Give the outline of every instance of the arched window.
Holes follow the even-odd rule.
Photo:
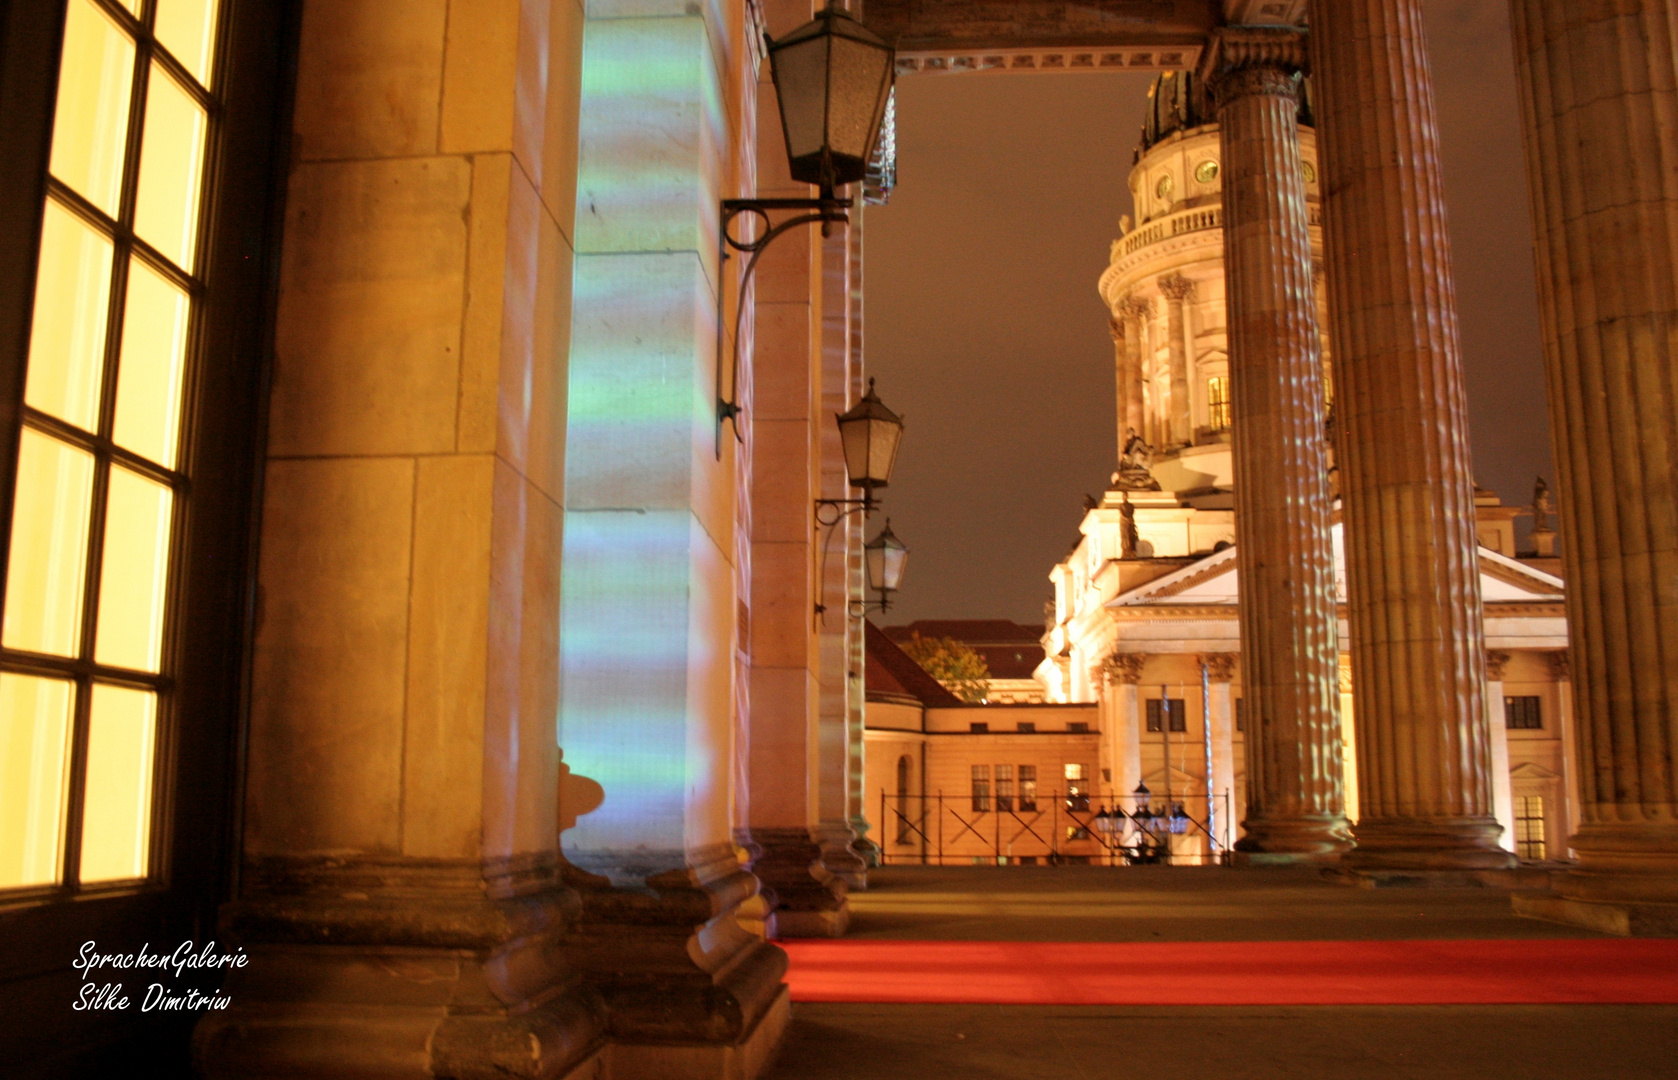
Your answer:
[[[896,844],[909,844],[912,832],[909,820],[909,791],[912,762],[911,756],[901,755],[897,763],[896,775],[897,820]]]

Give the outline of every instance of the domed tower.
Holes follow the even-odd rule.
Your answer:
[[[1135,215],[1123,218],[1124,235],[1110,245],[1110,265],[1100,278],[1099,291],[1109,310],[1116,354],[1120,455],[1131,429],[1154,448],[1153,475],[1167,492],[1230,490],[1234,479],[1229,443],[1230,409],[1221,200],[1220,135],[1213,104],[1202,81],[1186,71],[1160,75],[1150,88],[1147,115],[1128,182]],[[1307,82],[1300,117],[1300,142],[1308,204],[1313,264],[1321,266],[1322,238],[1317,156]],[[1325,295],[1319,283],[1316,292],[1326,387],[1328,368]]]

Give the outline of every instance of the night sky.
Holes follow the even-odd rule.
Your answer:
[[[1118,73],[1002,76],[909,76],[898,81],[898,187],[888,206],[868,208],[865,257],[867,357],[883,401],[906,416],[906,433],[885,506],[894,530],[912,549],[903,590],[884,622],[937,618],[1007,618],[1037,624],[1051,591],[1046,575],[1076,542],[1083,496],[1103,490],[1116,461],[1113,350],[1097,285],[1121,216],[1132,212],[1126,184],[1151,75]],[[1527,504],[1538,473],[1554,481],[1544,397],[1527,193],[1506,6],[1486,0],[1425,0],[1457,287],[1476,476],[1511,504]]]

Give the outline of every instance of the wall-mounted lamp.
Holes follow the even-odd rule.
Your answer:
[[[851,200],[835,198],[836,187],[864,179],[880,133],[892,87],[895,55],[892,47],[831,1],[813,20],[776,41],[765,35],[792,179],[819,186],[817,199],[734,199],[722,201],[718,265],[727,260],[730,248],[750,256],[740,284],[741,301],[735,319],[729,397],[724,397],[722,376],[724,289],[717,289],[716,454],[720,460],[722,423],[733,420],[738,438],[739,332],[745,293],[760,256],[774,240],[792,228],[820,221],[827,236],[833,222],[846,222]],[[729,230],[741,213],[758,217],[767,231],[754,240],[739,240]],[[773,212],[794,211],[793,216],[774,222]]]
[[[880,534],[873,540],[864,545],[865,564],[869,588],[878,594],[878,600],[873,602],[863,600],[851,601],[852,616],[860,617],[868,610],[889,611],[890,595],[900,588],[909,550],[892,531],[888,518]]]
[[[832,526],[845,514],[859,510],[867,515],[878,506],[873,492],[887,486],[893,469],[904,425],[901,417],[883,404],[874,390],[875,380],[870,378],[867,393],[850,410],[835,416],[841,439],[849,485],[862,491],[861,499],[816,499],[816,519],[819,525]]]

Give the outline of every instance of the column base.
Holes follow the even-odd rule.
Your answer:
[[[1344,857],[1343,866],[1352,872],[1505,870],[1516,866],[1516,857],[1498,845],[1501,827],[1493,817],[1474,818],[1362,820],[1351,830],[1357,846]]]
[[[1553,880],[1553,871],[1539,867],[1515,867],[1504,869],[1456,870],[1352,869],[1343,865],[1323,868],[1322,878],[1338,884],[1371,889],[1394,888],[1486,888],[1510,890],[1542,891],[1550,888]]]
[[[762,852],[753,862],[752,869],[762,883],[769,901],[772,937],[836,937],[844,935],[849,923],[848,881],[826,869],[824,847],[811,838],[810,830],[799,828],[753,828],[752,841]]]
[[[844,880],[850,890],[863,891],[867,889],[867,872],[870,865],[859,850],[858,835],[847,822],[842,824],[825,824],[817,827],[814,834],[821,849],[821,864],[826,871]]]
[[[737,1042],[730,1044],[703,1043],[691,1044],[613,1044],[609,1051],[610,1071],[602,1076],[640,1080],[754,1080],[768,1068],[780,1047],[791,1018],[789,989],[781,984],[778,993],[752,1029]]]
[[[1244,834],[1234,847],[1233,861],[1236,866],[1291,866],[1328,863],[1338,860],[1352,845],[1345,817],[1330,816],[1248,821],[1242,823]]]
[[[197,1072],[208,1078],[369,1076],[429,1080],[434,1077],[592,1080],[602,1073],[608,1020],[602,1000],[565,961],[562,942],[578,907],[578,895],[558,884],[552,857],[487,868],[473,862],[437,860],[264,860],[247,867],[248,894],[223,909],[222,933],[245,948],[251,962],[231,972],[221,993],[232,999],[226,1010],[207,1013],[194,1030],[193,1048]]]

